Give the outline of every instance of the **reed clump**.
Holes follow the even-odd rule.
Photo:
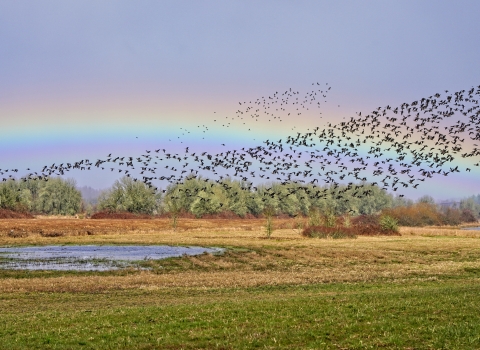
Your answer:
[[[365,236],[386,235],[390,236],[395,235],[399,235],[398,224],[395,218],[387,215],[362,215],[352,218],[349,216],[332,217],[331,215],[327,215],[327,220],[323,220],[322,224],[308,227],[302,231],[302,235],[306,237],[327,238],[354,238],[358,236]]]

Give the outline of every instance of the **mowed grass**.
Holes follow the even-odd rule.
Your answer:
[[[114,272],[44,272],[0,271],[0,349],[44,349],[118,349],[240,349],[263,348],[312,349],[325,348],[480,349],[480,238],[474,231],[459,235],[458,228],[444,229],[431,228],[425,229],[402,228],[402,237],[360,237],[356,239],[310,239],[301,236],[292,221],[279,221],[271,239],[266,239],[261,220],[217,221],[185,220],[177,231],[170,230],[168,221],[116,222],[85,220],[41,220],[27,223],[3,220],[0,224],[0,245],[54,244],[168,244],[219,246],[230,248],[223,256],[205,255],[144,263],[149,271],[132,269]],[[18,230],[22,226],[31,233],[14,239],[7,235],[14,225]],[[40,232],[43,222],[49,230],[62,232],[62,235],[42,236]],[[81,225],[89,225],[90,234],[79,234]]]

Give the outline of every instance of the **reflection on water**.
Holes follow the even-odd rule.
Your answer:
[[[108,246],[84,245],[82,246],[43,246],[8,248],[0,248],[0,268],[7,269],[52,270],[100,271],[110,270],[132,266],[137,266],[134,262],[142,260],[154,260],[163,259],[171,257],[179,257],[183,255],[199,255],[205,253],[210,253],[214,254],[224,252],[221,248],[188,247],[172,246]]]

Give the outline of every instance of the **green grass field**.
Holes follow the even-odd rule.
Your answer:
[[[52,349],[109,349],[128,348],[151,349],[231,349],[276,348],[298,349],[345,348],[478,349],[480,345],[480,280],[466,271],[466,277],[417,283],[381,283],[317,284],[305,286],[285,286],[227,289],[183,289],[150,291],[132,290],[94,294],[74,293],[25,293],[1,295],[2,313],[0,319],[0,346],[5,349],[39,348]]]
[[[275,231],[271,240],[267,240],[254,230],[222,230],[217,232],[139,232],[81,237],[79,243],[179,243],[237,247],[222,256],[183,257],[154,263],[151,271],[96,272],[39,272],[3,271],[0,276],[0,349],[313,349],[480,349],[480,240],[475,236],[462,237],[443,229],[436,237],[429,231],[427,237],[413,231],[401,237],[375,237],[339,240],[307,239],[287,230]],[[76,237],[38,238],[37,244],[71,244]],[[20,238],[15,244],[24,244]]]

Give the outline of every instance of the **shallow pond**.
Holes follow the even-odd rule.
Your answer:
[[[480,227],[464,227],[466,228],[461,228],[464,230],[480,230]]]
[[[26,247],[4,248],[0,247],[0,268],[7,269],[52,270],[100,271],[123,268],[133,266],[139,266],[135,262],[146,260],[155,260],[186,255],[199,255],[205,253],[217,254],[225,251],[220,248],[209,248],[190,246],[185,247],[179,246],[114,246],[82,245],[80,246],[36,246]]]

